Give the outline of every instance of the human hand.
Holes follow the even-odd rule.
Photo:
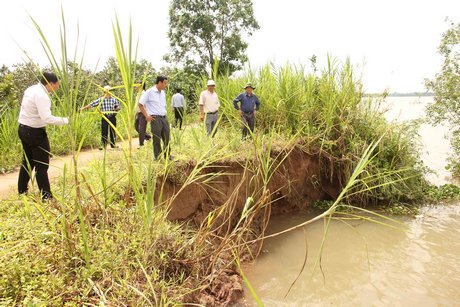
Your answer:
[[[151,115],[149,115],[145,117],[147,122],[150,122],[155,120],[155,117]]]
[[[200,114],[200,121],[204,121],[204,115],[202,114]]]

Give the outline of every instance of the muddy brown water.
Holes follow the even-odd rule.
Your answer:
[[[320,260],[319,253],[325,227],[321,221],[283,235],[265,241],[261,255],[252,263],[245,265],[243,269],[255,291],[265,306],[460,306],[460,204],[454,203],[431,206],[427,204],[416,217],[392,217],[402,224],[395,229],[367,221],[350,219],[346,220],[332,220],[328,230]],[[424,124],[419,129],[425,164],[436,172],[428,175],[428,180],[438,185],[450,182],[449,174],[444,168],[446,164],[446,158],[450,149],[448,141],[442,137],[449,131],[446,127],[434,127]],[[424,106],[432,101],[432,97],[388,97],[385,105],[390,108],[386,115],[388,119],[401,121],[415,119],[424,116]],[[273,233],[298,224],[314,216],[314,215],[279,216],[272,218],[268,232]],[[256,306],[255,302],[246,286],[244,306]],[[302,270],[305,258],[305,266]],[[299,274],[297,281],[293,283]]]

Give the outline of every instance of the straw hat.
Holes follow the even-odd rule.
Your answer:
[[[247,83],[245,87],[243,88],[245,89],[249,87],[251,87],[253,89],[257,88],[250,83]]]

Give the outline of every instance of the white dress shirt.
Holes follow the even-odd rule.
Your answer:
[[[38,83],[26,89],[22,100],[18,123],[35,128],[41,128],[46,126],[47,124],[62,125],[68,124],[68,119],[66,118],[53,116],[51,112],[51,101],[47,91],[44,85]]]

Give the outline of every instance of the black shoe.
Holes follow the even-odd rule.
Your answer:
[[[116,145],[115,145],[110,145],[112,146],[110,147],[115,149],[120,147]]]
[[[104,148],[102,147],[98,147],[100,148],[98,149],[102,151]]]
[[[52,194],[48,192],[44,192],[42,196],[42,201],[49,201],[53,199],[53,195]]]
[[[150,135],[146,135],[145,138],[146,142],[147,141],[151,139],[151,136]]]

